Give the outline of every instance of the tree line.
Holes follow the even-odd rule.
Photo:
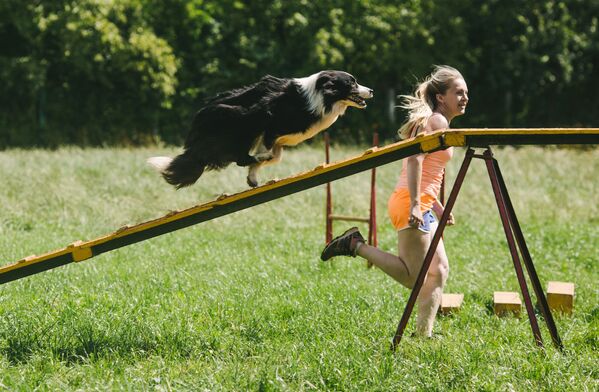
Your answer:
[[[468,82],[471,100],[467,114],[451,125],[462,127],[524,127],[595,126],[599,123],[599,1],[442,0],[247,0],[2,0],[0,10],[0,148],[37,146],[50,147],[66,144],[99,146],[119,144],[136,145],[156,142],[179,143],[185,137],[191,118],[204,100],[218,92],[254,82],[266,74],[284,77],[303,77],[323,69],[342,69],[355,75],[360,83],[375,89],[375,96],[365,111],[350,110],[332,129],[333,138],[349,142],[368,141],[376,129],[384,139],[392,139],[406,114],[397,108],[397,95],[411,92],[417,79],[429,73],[433,64],[448,64],[460,69]]]

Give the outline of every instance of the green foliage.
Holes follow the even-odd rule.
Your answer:
[[[599,71],[592,64],[598,60],[599,3],[595,1],[565,1],[521,2],[515,0],[482,2],[467,10],[472,17],[468,26],[469,41],[479,44],[477,50],[468,50],[471,60],[467,68],[477,82],[473,87],[475,94],[472,100],[473,122],[490,121],[492,125],[523,126],[570,126],[575,125],[596,126],[597,120],[592,108],[599,106],[597,95],[593,93],[599,86]],[[480,89],[479,85],[486,86],[485,90]]]
[[[0,145],[27,144],[54,146],[63,143],[100,144],[134,139],[144,135],[157,124],[156,109],[170,107],[170,98],[175,94],[177,60],[166,40],[156,36],[142,17],[141,3],[135,0],[112,2],[96,0],[81,1],[23,2],[17,1],[5,5],[3,25],[18,31],[21,42],[27,49],[16,56],[0,57],[3,77],[12,82],[2,90],[2,104],[5,109],[0,119],[1,126],[10,132],[0,134]],[[14,41],[9,43],[9,53],[20,52]],[[149,108],[154,110],[136,110],[136,108]]]
[[[369,140],[372,130],[378,130],[384,138],[392,138],[405,114],[395,108],[397,95],[410,92],[416,80],[427,74],[433,64],[452,64],[464,72],[472,95],[468,114],[455,122],[462,126],[494,127],[509,126],[592,126],[597,124],[599,41],[599,1],[589,0],[521,2],[517,1],[383,0],[353,1],[261,0],[251,1],[229,0],[136,0],[32,1],[4,0],[0,5],[0,103],[4,109],[0,114],[0,148],[13,145],[145,143],[157,137],[176,144],[184,137],[191,117],[205,98],[225,89],[251,83],[266,74],[289,77],[306,76],[324,68],[346,70],[356,75],[361,83],[375,89],[375,98],[364,112],[351,111],[333,126],[333,132],[344,140]]]

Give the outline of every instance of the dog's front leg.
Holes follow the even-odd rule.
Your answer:
[[[247,179],[247,184],[251,187],[257,187],[258,185],[257,173],[260,167],[261,165],[262,167],[263,162],[259,162],[257,163],[251,164],[249,167]]]
[[[280,162],[282,158],[282,153],[283,149],[281,145],[274,145],[272,151],[270,152],[271,156],[271,159],[261,161],[250,165],[248,171],[247,182],[249,186],[254,187],[258,186],[258,182],[257,173],[261,167],[271,164]]]
[[[254,158],[254,162],[260,162],[267,161],[273,158],[273,148],[267,146],[264,140],[264,133],[255,140],[248,154],[250,156]]]
[[[272,160],[274,157],[274,155],[272,151],[266,151],[268,152],[259,153],[253,156],[259,163],[265,163]]]
[[[236,162],[238,166],[249,166],[259,164],[265,161],[271,160],[274,155],[272,148],[267,148],[264,143],[264,138],[265,137],[261,136],[256,139],[252,146],[247,155],[237,160]]]

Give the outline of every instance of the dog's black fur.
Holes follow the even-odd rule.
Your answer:
[[[327,128],[350,106],[361,108],[367,107],[364,99],[372,97],[372,90],[357,84],[353,75],[340,71],[323,71],[306,78],[296,79],[279,78],[268,75],[255,84],[221,93],[212,98],[196,113],[184,146],[184,152],[173,159],[165,158],[150,158],[149,162],[158,168],[167,182],[179,188],[194,184],[205,170],[221,169],[233,162],[241,166],[251,166],[247,182],[252,186],[257,186],[256,172],[260,166],[279,161],[283,145],[294,145]],[[156,159],[162,159],[162,163],[156,163]]]

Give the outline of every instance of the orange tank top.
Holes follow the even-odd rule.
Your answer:
[[[439,194],[446,164],[451,158],[453,154],[453,146],[446,149],[431,153],[425,154],[422,164],[422,173],[420,190],[422,194],[426,194],[436,198]],[[408,189],[407,174],[407,159],[403,160],[401,173],[396,188],[399,189],[403,188]]]

